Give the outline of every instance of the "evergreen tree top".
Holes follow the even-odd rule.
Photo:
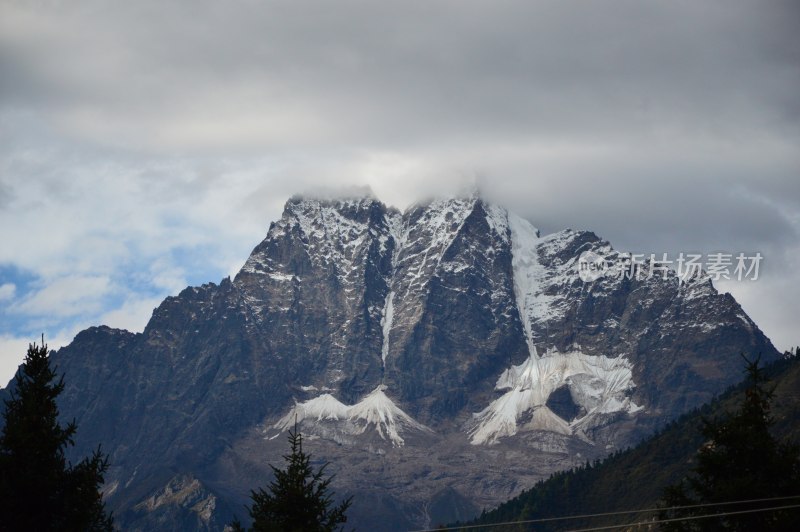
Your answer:
[[[330,488],[333,477],[325,474],[327,462],[316,472],[311,464],[311,455],[303,451],[302,436],[295,425],[294,429],[289,431],[290,454],[282,456],[287,465],[284,470],[271,465],[274,477],[267,491],[261,488],[251,491],[252,507],[247,510],[253,520],[252,531],[313,532],[332,532],[340,529],[347,519],[345,514],[351,503],[350,498],[334,506],[334,496]],[[234,531],[244,530],[238,521],[233,524]]]
[[[4,425],[0,434],[0,515],[4,516],[0,523],[0,530],[35,530],[39,531],[60,530],[113,530],[113,519],[105,514],[104,505],[99,490],[109,463],[98,448],[92,456],[74,465],[66,463],[65,449],[73,444],[77,426],[74,420],[63,427],[59,424],[56,399],[64,388],[63,378],[56,379],[56,372],[51,368],[47,347],[43,342],[41,346],[30,344],[24,361],[16,375],[10,399],[5,400]]]

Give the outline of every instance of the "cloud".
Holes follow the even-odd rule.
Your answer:
[[[154,309],[159,306],[163,299],[159,297],[153,298],[139,298],[134,296],[127,300],[119,307],[109,311],[100,316],[98,322],[113,328],[123,329],[131,331],[142,331],[152,315]]]
[[[50,112],[61,132],[100,143],[163,151],[255,150],[348,145],[418,147],[445,139],[476,143],[511,136],[633,138],[644,130],[656,136],[698,134],[753,137],[780,127],[797,134],[797,107],[793,89],[800,77],[794,63],[797,44],[787,20],[797,13],[789,4],[773,4],[771,10],[751,3],[710,2],[700,6],[693,2],[648,3],[623,1],[576,7],[553,1],[492,3],[414,2],[392,5],[351,2],[300,4],[233,2],[223,8],[212,2],[191,3],[192,17],[185,16],[186,3],[163,4],[146,1],[124,6],[85,1],[76,7],[5,3],[3,10],[6,78],[11,101]]]
[[[110,291],[110,280],[106,277],[66,276],[52,281],[42,288],[30,294],[19,302],[12,306],[12,310],[23,315],[34,316],[44,316],[67,317],[89,312],[94,312],[101,307],[101,299]]]

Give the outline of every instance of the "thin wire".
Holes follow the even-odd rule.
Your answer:
[[[613,525],[582,529],[575,529],[567,532],[591,532],[621,528],[636,527],[647,525],[658,524],[682,521],[686,521],[737,515],[780,510],[800,508],[800,504],[796,505],[790,505],[777,507],[736,511],[710,514],[678,518],[672,518],[663,520],[645,521],[631,523],[620,525]]]
[[[442,527],[434,529],[423,529],[410,532],[433,532],[453,530],[463,530],[479,528],[548,522],[565,520],[576,519],[645,513],[650,512],[718,506],[774,501],[800,498],[800,495],[787,496],[714,503],[708,503],[660,508],[660,507],[645,509],[612,512],[555,517],[512,521],[450,527]]]

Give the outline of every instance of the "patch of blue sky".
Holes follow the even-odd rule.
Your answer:
[[[15,265],[5,264],[0,264],[0,287],[7,285],[13,285],[13,292],[7,289],[6,294],[0,301],[0,334],[12,334],[21,329],[26,318],[14,312],[14,308],[17,302],[23,299],[33,292],[36,288],[37,276],[31,272],[21,269]]]

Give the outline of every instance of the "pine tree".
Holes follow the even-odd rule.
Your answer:
[[[73,438],[78,428],[73,420],[64,427],[59,426],[56,399],[64,388],[63,377],[55,383],[56,375],[50,364],[46,344],[39,347],[30,344],[23,364],[16,374],[14,389],[9,400],[5,400],[4,423],[0,438],[0,530],[73,531],[82,530],[113,530],[112,518],[106,515],[101,495],[98,490],[109,464],[99,448],[90,458],[86,458],[76,465],[68,464],[65,455],[66,448],[74,444]]]
[[[331,532],[338,529],[347,519],[345,514],[351,503],[351,497],[333,507],[333,496],[329,486],[333,478],[325,476],[326,463],[316,473],[310,463],[311,456],[302,450],[302,436],[296,428],[289,431],[290,454],[282,456],[287,464],[284,471],[271,465],[275,478],[267,491],[260,488],[251,492],[252,506],[248,510],[253,521],[252,532]],[[245,530],[236,520],[232,525],[234,531]]]
[[[746,360],[749,384],[738,411],[722,420],[703,419],[702,432],[707,441],[697,454],[692,476],[679,484],[670,486],[665,490],[662,504],[667,507],[715,504],[679,510],[665,510],[660,513],[660,520],[693,517],[718,513],[728,513],[797,504],[797,499],[779,500],[757,503],[731,505],[722,503],[793,496],[800,495],[800,449],[795,445],[779,442],[769,433],[774,421],[770,413],[773,391],[765,387],[766,377],[757,360],[753,362]],[[672,522],[663,527],[670,530],[800,530],[800,511],[796,508],[790,510],[757,512]]]

